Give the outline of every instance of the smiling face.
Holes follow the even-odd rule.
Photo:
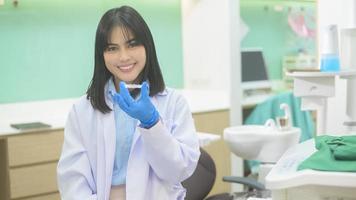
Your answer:
[[[127,83],[134,83],[138,76],[144,68],[146,63],[146,52],[145,48],[141,42],[135,39],[131,31],[129,30],[125,31],[122,27],[118,26],[112,29],[112,31],[110,35],[108,45],[104,52],[104,60],[106,67],[113,75],[115,79],[116,87],[121,80]]]

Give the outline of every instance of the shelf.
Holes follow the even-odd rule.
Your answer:
[[[356,76],[356,70],[351,70],[352,69],[348,70],[343,70],[339,72],[302,72],[300,71],[296,72],[290,72],[292,73],[287,72],[286,75],[286,76],[293,77],[299,77],[297,78],[305,77],[309,77],[311,78],[316,77],[314,78],[321,77],[330,77],[339,76],[343,78],[347,78],[349,77]]]

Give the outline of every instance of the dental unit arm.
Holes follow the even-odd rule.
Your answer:
[[[294,95],[301,98],[301,110],[317,110],[317,135],[322,135],[330,131],[327,126],[328,117],[332,116],[332,113],[328,113],[328,98],[335,96],[336,80],[337,76],[341,79],[346,79],[347,83],[347,91],[346,106],[345,110],[348,120],[345,115],[343,120],[346,127],[342,130],[340,129],[340,134],[345,133],[350,133],[356,130],[356,107],[353,105],[356,99],[356,65],[355,69],[345,70],[338,72],[293,72],[286,75],[290,76],[294,78]],[[345,103],[341,103],[336,105],[340,110]]]

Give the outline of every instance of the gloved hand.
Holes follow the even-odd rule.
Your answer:
[[[120,82],[120,93],[118,93],[112,94],[114,102],[118,103],[118,104],[123,111],[133,118],[137,119],[141,122],[141,126],[145,128],[149,128],[156,124],[158,122],[159,118],[159,113],[151,102],[149,98],[149,87],[147,83],[148,82],[143,82],[141,89],[141,96],[136,100],[133,99],[130,94],[127,88],[126,87],[124,82]]]

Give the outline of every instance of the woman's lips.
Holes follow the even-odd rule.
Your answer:
[[[124,65],[118,66],[119,69],[124,72],[128,72],[132,70],[133,69],[135,64],[127,64],[129,65]]]

